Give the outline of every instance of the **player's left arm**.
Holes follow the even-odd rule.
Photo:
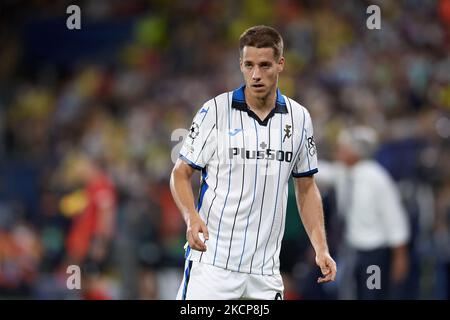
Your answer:
[[[323,277],[318,278],[317,282],[322,283],[336,280],[335,279],[337,270],[335,262],[330,255],[327,243],[324,223],[324,219],[321,195],[315,181],[314,176],[307,176],[294,179],[295,193],[301,219],[316,254],[316,263],[321,270]]]

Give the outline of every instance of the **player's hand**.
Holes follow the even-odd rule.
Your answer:
[[[205,241],[209,239],[209,234],[207,228],[205,224],[197,212],[196,214],[192,214],[189,218],[187,230],[186,235],[187,240],[191,248],[200,251],[206,251],[206,245],[199,236],[199,233],[202,233]]]
[[[319,267],[320,268],[323,275],[324,276],[317,279],[317,283],[324,283],[332,281],[336,280],[335,279],[337,270],[335,261],[334,261],[327,251],[326,253],[324,253],[316,254],[316,263]]]

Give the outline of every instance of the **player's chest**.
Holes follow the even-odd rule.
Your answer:
[[[247,113],[236,111],[221,119],[219,123],[219,146],[226,158],[232,162],[240,162],[244,161],[248,162],[263,161],[291,163],[295,153],[298,148],[300,141],[295,135],[294,129],[295,127],[292,118],[289,114],[275,114],[270,117],[264,126],[256,119],[247,115]]]

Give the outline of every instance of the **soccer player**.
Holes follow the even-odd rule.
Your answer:
[[[224,93],[206,102],[196,114],[171,175],[171,190],[175,201],[187,224],[186,262],[184,276],[176,299],[282,299],[284,287],[279,270],[279,253],[284,231],[289,179],[291,175],[295,178],[296,198],[301,218],[316,254],[316,262],[324,276],[316,280],[321,283],[335,280],[337,266],[329,253],[325,232],[321,197],[314,179],[314,174],[318,172],[316,151],[310,114],[304,107],[281,93],[277,86],[278,78],[284,67],[283,42],[281,35],[273,28],[265,26],[255,26],[245,31],[240,38],[240,68],[245,80],[245,85],[231,92]],[[201,187],[196,207],[190,179],[196,170],[201,170]]]

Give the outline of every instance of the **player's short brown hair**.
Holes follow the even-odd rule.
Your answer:
[[[278,31],[271,27],[263,25],[259,25],[250,28],[244,31],[240,37],[239,42],[239,50],[242,57],[242,51],[245,46],[250,46],[258,48],[273,48],[274,52],[274,56],[277,61],[283,54],[283,40],[281,36]]]

